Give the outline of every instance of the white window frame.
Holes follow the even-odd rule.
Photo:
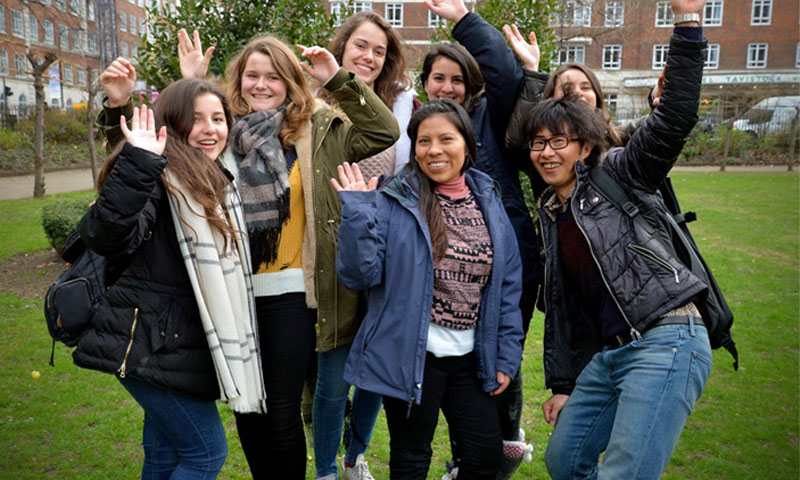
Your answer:
[[[773,4],[772,0],[753,0],[751,8],[751,19],[750,26],[767,26],[771,25],[771,17],[773,9]],[[764,12],[766,9],[766,15]]]
[[[428,11],[428,28],[437,28],[446,24],[446,18],[440,17],[436,14],[429,10]]]
[[[656,1],[655,24],[656,27],[672,27],[674,23],[674,14],[671,8],[669,1]]]
[[[60,11],[65,12],[67,8],[67,4],[66,1],[68,0],[56,0],[56,8]]]
[[[80,5],[78,0],[69,0],[69,11],[72,15],[76,16],[80,16]]]
[[[602,69],[607,70],[617,70],[621,69],[622,55],[622,45],[618,44],[614,44],[610,45],[604,45],[602,55]]]
[[[73,68],[72,64],[65,63],[62,67],[63,71],[63,79],[64,83],[67,83],[72,84],[74,81],[73,72]]]
[[[708,44],[708,45],[704,53],[705,57],[704,65],[704,69],[719,69],[720,49],[720,44]]]
[[[81,30],[78,28],[74,28],[72,31],[72,50],[76,52],[82,52],[82,39]]]
[[[39,38],[38,19],[31,13],[29,13],[28,32],[28,37],[31,42],[39,42]]]
[[[796,50],[795,67],[796,68],[800,68],[800,42],[798,42]]]
[[[604,102],[606,109],[612,112],[615,112],[619,105],[618,100],[618,93],[604,93]]]
[[[767,67],[768,57],[768,51],[769,43],[748,43],[746,69],[763,69]]]
[[[5,7],[4,5],[0,5],[0,33],[4,33],[3,34],[7,33],[6,28],[5,11]]]
[[[362,11],[372,11],[372,1],[353,1],[352,12],[354,13],[358,13]]]
[[[624,3],[618,0],[616,1],[612,1],[606,2],[604,13],[604,27],[618,27],[624,25]]]
[[[138,55],[138,46],[134,44],[131,44],[130,49],[130,60],[135,63],[136,62],[136,58]]]
[[[42,5],[46,6],[50,6],[51,4],[51,0],[39,0]]]
[[[89,53],[94,54],[98,53],[97,46],[97,37],[96,33],[92,32],[87,32],[87,48]]]
[[[82,68],[76,68],[77,85],[81,86],[85,86],[86,84],[86,72],[87,71]]]
[[[722,26],[723,22],[724,0],[708,0],[704,8],[702,26]]]
[[[137,35],[137,19],[134,15],[129,13],[128,16],[128,30],[131,35]]]
[[[96,19],[96,6],[94,0],[87,0],[87,20],[90,21],[95,21]]]
[[[65,25],[59,24],[58,27],[59,37],[58,44],[60,49],[64,51],[69,50],[69,28]]]
[[[19,38],[25,38],[24,21],[23,15],[22,11],[11,9],[12,31],[12,35]]]
[[[555,24],[565,26],[591,26],[591,18],[592,14],[591,9],[591,2],[584,0],[569,0],[564,3],[564,7],[560,14],[556,14]]]
[[[124,58],[129,59],[130,52],[129,51],[129,46],[127,42],[122,41],[121,43],[120,41],[120,55]]]
[[[8,53],[4,49],[0,49],[0,75],[9,75],[9,70]]]
[[[29,67],[29,63],[27,59],[24,54],[20,53],[14,53],[14,63],[17,77],[25,77],[28,73]]]
[[[669,49],[669,44],[653,44],[652,65],[652,69],[663,69],[666,64],[666,61]]]
[[[42,22],[42,27],[44,35],[43,36],[43,42],[50,45],[55,45],[54,25],[52,21],[45,18]]]
[[[140,18],[139,21],[139,28],[140,36],[144,36],[146,34],[146,30],[147,26],[145,18]]]
[[[403,27],[404,7],[404,3],[386,3],[385,8],[385,18],[389,24],[391,26],[396,28]]]
[[[556,60],[557,64],[562,65],[568,63],[585,63],[585,45],[570,45],[558,51]]]
[[[126,32],[127,34],[127,16],[126,12],[120,10],[119,15],[119,31],[122,32]]]

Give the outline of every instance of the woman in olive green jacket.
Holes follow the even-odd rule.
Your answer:
[[[267,414],[236,415],[238,433],[254,478],[305,478],[306,449],[300,412],[300,402],[306,370],[315,348],[326,349],[352,342],[360,322],[358,295],[338,283],[335,266],[337,233],[340,215],[340,201],[328,180],[336,175],[336,167],[345,161],[356,162],[386,149],[400,137],[394,114],[368,86],[339,66],[331,54],[321,47],[300,48],[311,64],[300,63],[288,47],[271,36],[252,39],[229,64],[226,72],[227,96],[236,120],[222,161],[236,179],[242,197],[252,259],[260,344],[267,398]],[[179,49],[183,77],[204,76],[210,51],[204,55],[196,34],[194,45],[183,31]],[[336,112],[313,98],[302,69],[332,93],[342,112]],[[109,99],[104,120],[107,125],[118,121],[119,107],[129,101],[130,90],[123,98]],[[119,79],[130,81],[122,72]]]

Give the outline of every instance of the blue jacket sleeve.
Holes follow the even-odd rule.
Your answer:
[[[516,374],[522,359],[522,346],[524,338],[521,313],[519,306],[522,289],[522,265],[516,238],[512,231],[505,236],[506,266],[501,288],[500,315],[498,324],[497,343],[498,347],[496,369],[513,378]]]
[[[470,12],[455,25],[452,32],[455,39],[468,50],[478,63],[485,82],[485,94],[491,122],[499,139],[503,140],[508,122],[520,91],[524,82],[522,68],[507,44],[503,34],[487,22],[478,13]]]
[[[151,230],[156,220],[157,203],[164,191],[160,184],[160,176],[167,162],[165,157],[125,144],[109,174],[96,201],[84,215],[79,224],[79,231],[84,243],[98,254],[111,257],[133,253]]]
[[[671,38],[665,73],[665,79],[660,103],[644,121],[643,125],[633,135],[625,147],[612,150],[609,154],[606,161],[618,181],[627,183],[634,188],[654,192],[667,175],[680,154],[689,134],[696,123],[699,105],[704,58],[703,51],[707,41],[693,41],[674,34]]]
[[[338,244],[336,264],[338,277],[341,283],[351,290],[360,291],[380,284],[383,280],[383,276],[386,242],[387,213],[379,214],[379,203],[383,200],[378,190],[367,192],[340,191],[339,196],[342,203],[341,219],[338,234]]]

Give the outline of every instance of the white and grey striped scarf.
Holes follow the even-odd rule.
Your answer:
[[[247,237],[240,198],[235,188],[230,186],[218,212],[231,223],[237,234],[224,250],[224,237],[201,216],[204,209],[167,169],[167,181],[185,195],[169,193],[171,210],[181,251],[199,308],[202,323],[214,363],[222,401],[227,402],[234,411],[243,413],[266,412],[266,396],[263,379],[258,341],[255,304],[252,286]]]

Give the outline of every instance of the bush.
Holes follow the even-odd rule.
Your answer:
[[[63,254],[67,238],[77,230],[78,223],[87,209],[94,197],[84,197],[72,200],[67,200],[47,205],[42,208],[42,222],[45,233],[52,246],[60,256]]]
[[[26,146],[28,142],[27,137],[14,131],[3,128],[0,128],[0,150],[6,151]]]
[[[68,143],[84,142],[88,135],[85,110],[75,110],[68,112],[64,112],[57,110],[49,110],[45,112],[44,127],[44,136],[45,142],[56,143]],[[29,138],[33,139],[35,128],[34,120],[31,118],[19,124],[21,132]]]

